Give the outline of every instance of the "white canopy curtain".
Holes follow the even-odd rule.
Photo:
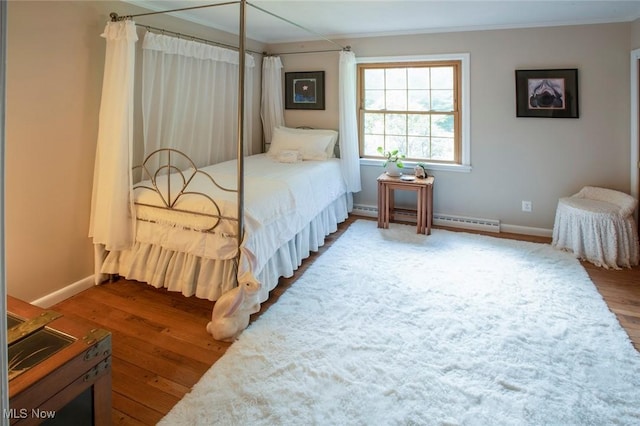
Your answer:
[[[142,106],[143,116],[143,127],[146,155],[160,148],[175,148],[189,156],[198,167],[237,158],[237,134],[238,52],[193,41],[147,32],[144,37],[143,46]],[[247,54],[245,62],[245,87],[252,87],[254,58]],[[251,108],[245,108],[244,133],[246,139],[252,135],[252,119]],[[252,90],[245,90],[245,105],[252,105]],[[244,155],[250,155],[250,143],[244,143]]]
[[[282,95],[283,92],[281,71],[283,67],[280,57],[268,56],[263,58],[262,69],[262,85],[261,114],[265,144],[271,143],[273,128],[284,125],[284,117]]]
[[[97,254],[105,249],[110,250],[121,250],[127,248],[132,244],[135,224],[130,200],[131,192],[131,154],[133,135],[133,104],[134,80],[135,43],[138,39],[134,21],[123,21],[119,22],[108,22],[102,35],[106,40],[106,50],[95,164],[89,236],[93,238]]]
[[[339,124],[340,150],[341,162],[347,188],[347,191],[355,193],[361,191],[361,179],[360,174],[359,151],[356,106],[357,71],[355,53],[348,51],[341,51],[339,62]]]

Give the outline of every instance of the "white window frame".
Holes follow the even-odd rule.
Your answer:
[[[470,116],[470,53],[458,53],[456,54],[446,54],[428,55],[385,57],[366,57],[356,58],[357,64],[376,63],[391,63],[404,62],[456,60],[461,62],[461,87],[459,88],[462,101],[460,105],[461,120],[460,127],[461,136],[460,147],[460,164],[447,164],[431,162],[427,161],[423,162],[431,170],[438,170],[464,172],[470,172],[472,169],[471,165]],[[360,165],[381,165],[384,159],[360,158]],[[408,168],[413,168],[417,162],[404,161],[404,165]]]

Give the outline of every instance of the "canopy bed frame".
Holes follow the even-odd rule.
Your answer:
[[[337,224],[345,220],[352,208],[352,193],[360,190],[359,173],[356,185],[349,185],[344,173],[346,158],[333,158],[335,150],[338,132],[327,130],[275,128],[272,142],[268,153],[245,157],[245,111],[246,7],[250,6],[309,32],[314,32],[243,0],[163,11],[123,16],[111,13],[112,22],[131,20],[138,16],[234,4],[239,4],[238,66],[236,159],[200,168],[184,153],[172,148],[162,148],[149,153],[138,169],[138,183],[131,186],[131,210],[136,238],[130,249],[111,249],[106,245],[96,251],[96,277],[110,275],[133,279],[213,301],[243,281],[267,281],[259,296],[259,303],[265,301],[281,276],[290,276],[311,251],[316,251],[326,236],[337,229]],[[196,246],[193,262],[188,259],[189,270],[170,271],[173,265],[165,253],[180,253],[187,246]],[[209,280],[215,271],[225,282],[212,287],[202,281]],[[166,283],[164,275],[188,274],[177,279],[181,284]],[[187,278],[196,284],[182,285]],[[340,46],[342,51],[349,52],[349,48]],[[246,188],[246,179],[250,180],[250,187]],[[145,264],[153,264],[153,272]],[[195,198],[205,202],[195,204]]]

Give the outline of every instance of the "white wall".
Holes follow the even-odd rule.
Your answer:
[[[471,83],[471,162],[473,170],[469,173],[435,171],[435,211],[439,213],[493,219],[499,219],[502,223],[524,227],[552,229],[557,199],[575,192],[584,185],[601,185],[629,192],[629,51],[631,23],[509,30],[483,31],[340,40],[341,44],[351,46],[357,57],[368,57],[470,52]],[[515,118],[515,69],[579,68],[580,119]],[[312,112],[287,112],[285,119],[295,125],[303,124],[336,128],[338,116],[333,106],[337,95],[337,55],[283,55],[285,71],[327,70],[327,110],[313,117]],[[376,166],[362,166],[363,191],[355,197],[355,204],[376,205],[375,179],[382,170]],[[313,43],[270,46],[271,51],[291,51],[319,48]],[[532,200],[533,210],[530,214],[521,211],[521,200]]]

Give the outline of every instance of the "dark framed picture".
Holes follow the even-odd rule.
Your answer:
[[[569,118],[579,118],[578,87],[578,69],[541,69],[539,70],[516,70],[516,107],[517,117]]]
[[[324,71],[315,71],[313,72],[289,72],[285,73],[285,109],[325,110],[324,83]]]

